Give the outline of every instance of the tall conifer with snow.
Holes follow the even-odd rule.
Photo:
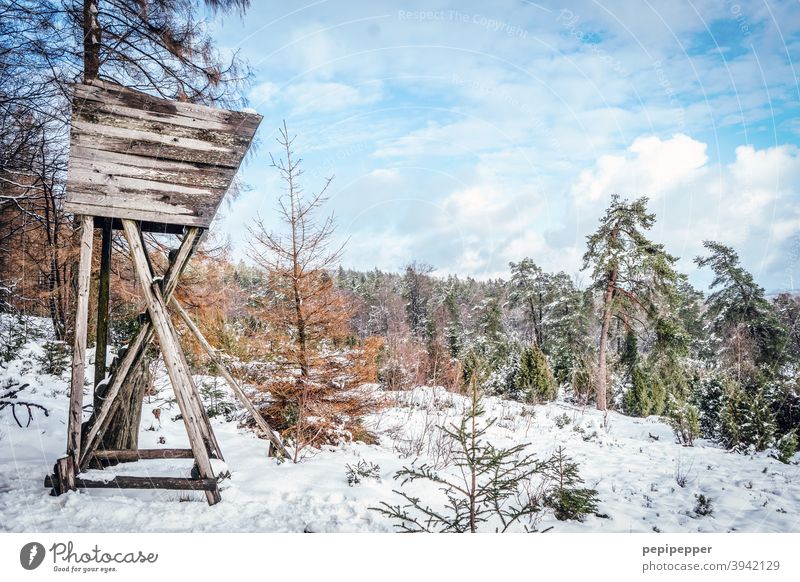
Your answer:
[[[652,227],[655,221],[655,215],[647,212],[647,198],[643,197],[631,202],[614,195],[610,205],[601,219],[598,229],[587,239],[588,247],[583,259],[583,268],[591,270],[592,285],[595,291],[601,293],[601,327],[598,348],[596,388],[596,407],[601,410],[607,410],[607,371],[608,338],[613,318],[618,318],[626,329],[640,321],[651,322],[665,321],[664,300],[674,294],[675,286],[682,277],[674,269],[676,258],[666,252],[662,245],[650,241],[643,233]]]

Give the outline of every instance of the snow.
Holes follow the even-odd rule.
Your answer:
[[[8,409],[0,412],[0,531],[62,531],[345,532],[393,532],[393,522],[371,509],[383,501],[397,505],[395,472],[416,459],[442,467],[448,463],[447,446],[438,425],[457,420],[467,404],[465,398],[438,388],[422,387],[406,392],[386,393],[390,406],[369,420],[381,441],[376,445],[353,443],[316,451],[298,464],[278,463],[267,455],[267,443],[232,421],[212,420],[226,462],[214,461],[215,472],[230,471],[232,477],[221,482],[222,503],[209,508],[201,492],[93,489],[51,497],[42,483],[57,458],[63,455],[66,438],[68,371],[59,378],[40,373],[36,357],[42,346],[32,341],[11,361],[0,365],[0,388],[10,379],[31,385],[19,396],[48,408],[50,416],[36,412],[29,428],[18,428]],[[656,417],[638,419],[611,412],[605,421],[601,412],[560,402],[533,406],[486,397],[487,416],[498,418],[488,436],[497,447],[527,442],[539,457],[549,456],[560,445],[579,465],[587,486],[598,489],[600,513],[609,517],[591,516],[583,522],[560,522],[547,512],[536,526],[556,532],[792,532],[799,531],[800,477],[797,464],[785,465],[763,453],[751,456],[729,453],[702,439],[692,448],[676,445],[671,429]],[[182,422],[172,420],[178,409],[164,409],[169,389],[168,380],[160,373],[157,383],[160,393],[144,404],[140,447],[189,447]],[[116,474],[188,476],[192,460],[163,460],[121,464],[103,471],[89,471],[87,477],[107,480]],[[380,480],[364,479],[352,486],[347,484],[346,467],[362,460],[379,465]],[[416,482],[413,491],[431,505],[441,498],[436,486]],[[711,498],[714,510],[711,516],[699,517],[693,513],[696,493]],[[160,424],[151,410],[162,407]],[[440,469],[455,474],[458,469],[451,466]]]

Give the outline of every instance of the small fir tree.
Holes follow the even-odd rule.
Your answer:
[[[596,512],[598,499],[596,490],[579,486],[584,483],[579,473],[579,466],[571,458],[567,456],[563,447],[558,447],[546,466],[548,475],[553,482],[545,498],[545,505],[553,509],[555,517],[560,521],[571,520],[583,521],[587,515]]]
[[[486,440],[486,433],[494,423],[494,419],[483,421],[484,412],[477,385],[477,378],[470,381],[471,395],[470,406],[458,424],[441,428],[455,443],[453,462],[460,469],[459,476],[441,474],[427,464],[402,468],[394,477],[403,486],[418,480],[427,481],[437,484],[446,499],[442,507],[434,507],[423,502],[420,498],[401,490],[394,490],[406,503],[394,506],[384,502],[374,509],[397,522],[396,527],[403,532],[430,532],[477,533],[482,524],[493,520],[498,531],[505,531],[515,523],[533,518],[541,509],[538,499],[529,493],[530,488],[526,486],[533,476],[543,473],[545,463],[524,452],[527,445],[518,445],[507,448],[496,448]]]

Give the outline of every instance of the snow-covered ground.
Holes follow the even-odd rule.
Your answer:
[[[448,448],[437,426],[457,420],[467,405],[463,397],[430,387],[386,395],[392,405],[369,421],[381,439],[378,445],[351,444],[316,452],[298,464],[278,463],[267,456],[267,444],[233,422],[214,420],[214,428],[232,477],[221,482],[222,502],[209,508],[202,493],[169,491],[91,490],[50,497],[42,480],[65,450],[68,374],[58,377],[42,374],[36,359],[42,347],[32,341],[9,363],[0,365],[0,388],[11,378],[30,385],[20,396],[46,407],[51,413],[46,417],[36,410],[29,428],[19,428],[7,408],[0,413],[0,531],[140,531],[393,532],[393,523],[372,509],[382,501],[397,504],[401,499],[391,491],[399,486],[392,475],[416,458],[439,466],[447,464]],[[728,532],[800,532],[800,471],[797,464],[785,465],[765,454],[750,456],[732,454],[701,440],[693,448],[676,445],[670,428],[657,418],[637,419],[610,412],[606,424],[598,411],[557,402],[542,406],[532,406],[486,397],[487,416],[498,418],[488,435],[497,447],[527,442],[538,456],[547,457],[560,445],[579,465],[587,486],[597,489],[600,500],[598,512],[608,518],[592,516],[582,522],[559,522],[549,513],[543,515],[536,527],[556,532]],[[177,408],[163,410],[160,424],[151,413],[170,392],[163,373],[156,381],[161,393],[144,404],[140,447],[188,447],[182,421],[173,421]],[[189,475],[191,460],[129,462],[91,475],[95,478],[117,472],[130,475]],[[366,479],[350,487],[345,468],[362,460],[379,465],[380,480]],[[712,499],[713,515],[700,517],[693,512],[696,493]],[[434,485],[414,489],[427,503],[442,498]],[[451,466],[442,472],[458,470]]]

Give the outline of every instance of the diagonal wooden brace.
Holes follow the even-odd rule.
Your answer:
[[[192,393],[195,390],[191,376],[188,370],[162,295],[160,287],[153,282],[153,274],[148,264],[146,253],[142,244],[140,230],[136,222],[123,218],[122,224],[130,249],[137,277],[140,283],[150,316],[163,356],[166,368],[184,421],[200,479],[215,479],[207,446],[203,439],[203,432],[201,428],[202,418],[198,418],[191,403]],[[218,487],[206,492],[208,502],[211,506],[221,500]]]
[[[119,395],[120,391],[125,385],[129,374],[140,363],[146,349],[155,334],[151,319],[146,318],[134,339],[129,345],[110,381],[110,385],[100,408],[93,413],[93,420],[83,441],[79,465],[81,470],[86,468],[93,453],[97,448],[120,402]],[[192,256],[204,229],[193,227],[187,231],[175,256],[170,264],[163,281],[163,294],[166,300],[174,293],[180,276]]]
[[[217,351],[208,342],[186,311],[174,296],[169,301],[171,306],[178,314],[204,350],[226,380],[234,394],[252,417],[259,428],[264,432],[275,449],[278,457],[285,459],[292,459],[288,451],[278,436],[271,428],[264,418],[253,405],[242,389],[222,362]]]

